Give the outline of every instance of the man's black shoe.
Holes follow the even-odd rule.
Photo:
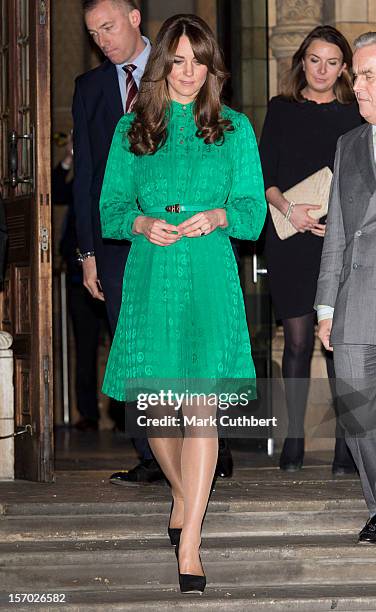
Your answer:
[[[360,532],[358,542],[361,543],[367,543],[376,544],[376,515],[369,519],[363,528]]]
[[[216,470],[216,476],[220,476],[222,478],[231,478],[233,471],[233,461],[231,451],[227,439],[223,438],[219,438],[219,446],[217,463]]]
[[[163,473],[154,459],[146,460],[144,459],[136,466],[130,470],[125,470],[117,472],[111,475],[110,482],[117,485],[126,485],[132,483],[150,483],[165,479]]]

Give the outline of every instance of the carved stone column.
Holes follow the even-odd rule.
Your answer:
[[[13,352],[11,348],[13,340],[11,335],[0,330],[0,437],[14,433],[14,402],[13,379]],[[3,440],[0,440],[0,479],[14,479],[14,437]]]
[[[322,24],[323,14],[323,0],[276,0],[277,16],[277,25],[273,29],[270,45],[277,62],[278,91],[280,88],[281,80],[291,64],[291,57],[300,45],[305,36],[316,26]]]

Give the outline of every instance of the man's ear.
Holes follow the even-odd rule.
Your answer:
[[[342,76],[343,73],[347,71],[347,65],[348,64],[344,63],[341,70],[339,74],[339,77]]]
[[[137,28],[140,26],[141,22],[141,14],[139,10],[137,9],[133,9],[129,14],[129,19],[131,24],[133,28]]]

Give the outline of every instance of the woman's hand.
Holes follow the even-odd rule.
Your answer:
[[[180,240],[181,236],[177,226],[169,224],[164,220],[157,219],[152,217],[140,216],[135,219],[133,226],[133,232],[136,234],[142,234],[152,243],[161,246],[168,246]]]
[[[181,235],[191,238],[209,234],[219,227],[227,227],[226,209],[218,208],[217,209],[209,210],[199,213],[191,217],[180,224],[177,227]]]
[[[316,220],[311,217],[308,213],[309,210],[320,209],[319,205],[300,204],[296,204],[293,209],[289,221],[299,232],[303,233],[308,230],[312,230],[317,224]]]
[[[319,237],[323,237],[322,238],[325,236],[326,226],[325,224],[316,223],[312,229],[311,228],[311,233]]]

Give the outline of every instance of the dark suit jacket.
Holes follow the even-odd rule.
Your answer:
[[[334,313],[331,340],[331,344],[369,344],[376,345],[376,312],[375,308],[376,286],[376,166],[374,156],[372,126],[368,124],[357,128],[342,136],[338,141],[334,173],[330,198],[326,232],[323,249],[315,305],[328,305],[334,307]]]
[[[74,124],[74,184],[73,188],[79,247],[82,252],[94,250],[93,232],[100,230],[96,223],[98,217],[97,210],[107,159],[115,128],[123,113],[121,98],[116,68],[112,63],[107,60],[101,65],[77,78],[72,108]]]
[[[112,329],[115,327],[121,301],[121,292],[124,269],[130,243],[126,242],[122,243],[102,240],[99,212],[99,201],[107,159],[115,128],[123,113],[122,103],[117,74],[115,65],[106,60],[103,64],[77,78],[72,108],[74,123],[73,137],[74,147],[74,177],[73,192],[78,244],[81,252],[95,251],[98,275],[101,282]]]
[[[5,221],[5,213],[4,206],[0,195],[0,283],[4,282],[3,281],[3,276],[5,264],[5,257],[7,238],[7,233]]]

